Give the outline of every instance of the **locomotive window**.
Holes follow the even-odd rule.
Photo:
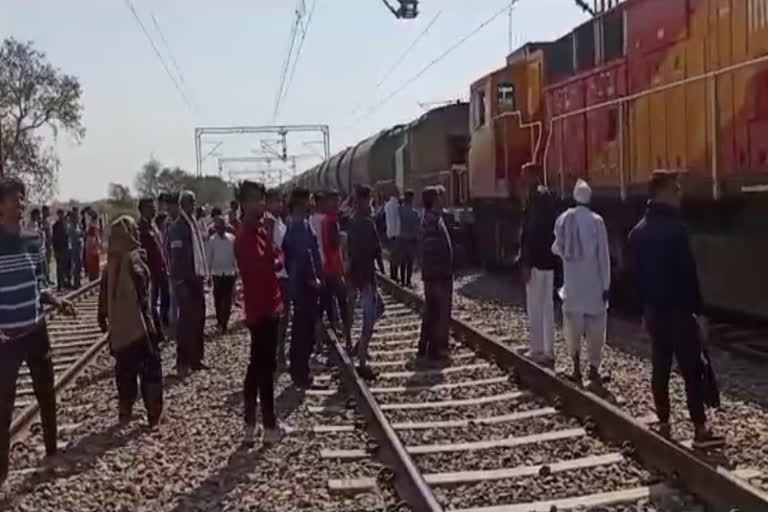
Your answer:
[[[502,107],[515,108],[515,88],[514,84],[508,83],[499,83],[497,93],[498,105]]]

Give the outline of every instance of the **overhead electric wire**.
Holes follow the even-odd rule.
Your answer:
[[[286,98],[294,77],[295,73],[302,51],[308,30],[312,20],[318,0],[314,0],[305,24],[302,28],[302,35],[289,77],[286,85],[283,91],[283,97],[279,103],[283,103]],[[275,115],[277,115],[277,111]]]
[[[176,78],[171,71],[162,55],[147,29],[138,14],[131,0],[125,0],[126,5],[133,15],[135,20],[148,40],[155,54],[160,61],[168,76],[181,96],[185,104],[190,111],[194,110],[190,101]]]
[[[275,98],[275,102],[273,114],[273,120],[277,117],[283,95],[283,93],[291,63],[297,36],[301,21],[301,12],[297,9],[295,12],[296,18],[292,25],[288,50],[285,60],[283,64],[280,79],[279,87]]]
[[[171,50],[167,40],[164,35],[154,14],[151,14],[151,17],[155,30],[158,34],[164,46],[174,68],[179,77],[180,81],[182,85],[186,85],[184,75],[180,68],[176,59],[172,51]]]
[[[193,96],[190,99],[195,109],[198,110],[197,104],[194,98],[194,95],[189,94],[189,87],[184,77],[184,74],[174,54],[171,49],[169,44],[154,14],[151,14],[151,18],[156,32],[157,32],[169,58],[179,78],[181,86],[184,87],[189,96]]]
[[[440,10],[432,19],[425,28],[411,43],[392,65],[375,86],[373,90],[374,93],[378,91],[381,87],[394,72],[405,60],[410,53],[421,40],[423,39],[442,13],[444,11]],[[350,116],[355,116],[363,107],[362,102],[355,107]]]
[[[430,62],[418,72],[410,78],[404,82],[392,92],[370,108],[364,115],[355,120],[353,124],[356,124],[371,115],[398,94],[420,78],[429,70],[444,59],[500,16],[508,12],[511,7],[519,1],[517,0],[511,0],[502,8],[466,35],[459,40]]]
[[[440,16],[444,12],[440,9],[425,28],[412,42],[387,71],[375,86],[375,89],[379,89],[387,80],[392,74],[405,60],[410,53],[420,41],[424,38]]]

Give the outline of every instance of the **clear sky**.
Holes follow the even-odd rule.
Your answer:
[[[56,66],[80,78],[84,93],[86,140],[79,146],[60,136],[58,148],[62,163],[58,194],[61,199],[93,200],[105,196],[109,181],[132,185],[135,174],[151,156],[166,164],[194,171],[194,127],[217,125],[272,125],[275,98],[297,0],[133,0],[136,9],[174,74],[176,69],[151,17],[156,19],[183,76],[182,87],[196,107],[189,109],[163,68],[124,0],[0,0],[0,36],[34,41]],[[416,118],[425,111],[418,103],[467,98],[470,82],[503,65],[509,49],[509,16],[501,16],[386,104],[367,115],[362,115],[449,47],[505,5],[510,0],[420,0],[420,18],[410,21],[395,20],[379,0],[318,0],[290,90],[277,119],[278,124],[330,124],[332,152],[340,149],[386,127]],[[512,15],[513,44],[556,38],[586,18],[572,0],[519,0]],[[203,150],[207,153],[217,141],[224,142],[205,163],[205,173],[217,173],[217,158],[246,156],[261,143],[259,137],[213,137]],[[375,87],[396,60],[437,15],[432,28],[382,86]],[[289,152],[296,154],[310,154],[320,148],[302,145],[315,137],[290,139]],[[299,160],[299,168],[308,167],[319,161],[308,156]],[[305,0],[309,8],[314,0]]]

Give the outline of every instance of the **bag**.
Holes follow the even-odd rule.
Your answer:
[[[712,366],[710,357],[707,351],[703,350],[701,355],[702,361],[702,388],[704,405],[710,408],[720,408],[720,395],[718,383]]]

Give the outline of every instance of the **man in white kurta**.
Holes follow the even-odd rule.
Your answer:
[[[589,208],[592,193],[588,184],[582,180],[578,180],[572,194],[577,204],[560,215],[555,224],[555,241],[551,250],[563,260],[564,284],[559,293],[563,303],[564,336],[574,365],[573,376],[575,381],[581,383],[580,351],[582,338],[586,338],[589,367],[589,379],[592,384],[600,385],[599,370],[606,336],[608,295],[610,287],[610,264],[607,234],[603,219]]]

